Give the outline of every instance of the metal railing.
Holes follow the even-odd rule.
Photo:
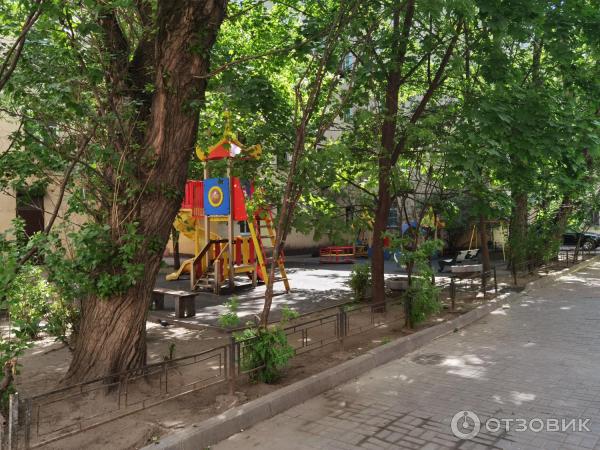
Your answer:
[[[565,249],[559,250],[554,256],[547,258],[534,258],[515,264],[510,264],[509,268],[512,278],[512,282],[516,287],[518,284],[518,279],[519,275],[530,275],[540,271],[547,273],[551,270],[563,269],[587,260],[593,257],[600,255],[600,251],[595,249],[591,250],[580,249]]]
[[[229,343],[192,355],[174,359],[55,390],[23,399],[17,394],[11,395],[7,427],[2,434],[3,449],[36,448],[94,428],[109,422],[192,392],[228,382],[231,393],[242,376],[250,376],[265,366],[247,366],[248,355],[256,341],[253,337],[242,339],[231,335]],[[401,297],[379,304],[350,302],[319,310],[301,317],[283,328],[289,343],[298,355],[338,343],[344,344],[345,339],[404,320],[404,306]],[[454,309],[456,299],[474,295],[487,299],[499,292],[497,270],[495,266],[491,270],[474,274],[452,276],[449,282],[437,279],[436,284]],[[537,264],[535,268],[556,266],[565,267],[598,254],[581,250],[576,258],[573,250],[563,250],[552,260]],[[533,262],[529,261],[520,270],[532,270]],[[78,418],[71,414],[77,408]],[[95,401],[101,395],[103,402]]]
[[[8,448],[37,448],[99,426],[117,419],[195,391],[204,389],[227,380],[229,347],[225,345],[192,355],[148,365],[142,368],[123,372],[62,388],[20,400],[18,395],[12,397],[12,410],[17,410],[18,414],[8,434],[12,434],[12,439],[7,444]],[[73,409],[78,411],[78,418],[72,418]],[[102,403],[95,400],[102,396]]]
[[[467,298],[481,294],[484,300],[488,299],[493,294],[494,296],[498,294],[498,280],[496,267],[492,267],[490,270],[473,273],[461,274],[455,274],[450,277],[450,282],[438,285],[446,289],[447,297],[451,303],[451,311],[455,310],[455,303],[458,298],[464,298],[466,293]]]

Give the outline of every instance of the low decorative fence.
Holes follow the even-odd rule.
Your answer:
[[[27,398],[20,398],[19,394],[13,394],[10,399],[9,416],[2,438],[2,449],[30,449],[39,448],[178,397],[217,385],[228,386],[232,393],[239,378],[261,369],[261,367],[243,367],[244,353],[253,343],[253,338],[242,340],[236,339],[232,336],[229,343],[192,355],[148,365],[143,368],[124,372],[55,390]],[[392,299],[383,304],[346,304],[320,311],[318,317],[290,324],[284,328],[288,341],[298,355],[336,343],[343,343],[346,338],[380,327],[404,320],[402,299]]]
[[[262,367],[243,368],[244,354],[253,343],[252,339],[238,340],[231,336],[229,343],[192,355],[148,365],[142,368],[124,372],[25,398],[15,394],[10,396],[8,416],[0,438],[2,449],[38,448],[181,396],[215,386],[228,386],[232,393],[241,376],[248,375]],[[335,343],[344,343],[345,339],[377,328],[404,321],[403,298],[395,298],[382,304],[362,303],[348,303],[310,313],[283,328],[297,356]],[[498,273],[495,267],[488,271],[436,280],[442,296],[451,303],[450,308],[454,309],[455,300],[479,296],[485,299],[499,293]],[[563,250],[552,261],[532,262],[515,269],[517,273],[553,267],[565,267],[595,256],[595,252],[580,251],[577,256],[572,250]]]
[[[519,286],[519,275],[531,275],[541,271],[547,273],[551,270],[557,270],[569,267],[587,260],[593,257],[600,255],[600,249],[586,250],[581,248],[579,249],[565,249],[561,250],[554,256],[550,258],[543,258],[531,259],[518,264],[513,265],[509,267],[512,279],[512,285]]]
[[[488,298],[493,294],[494,296],[498,294],[498,285],[497,270],[494,266],[491,270],[474,273],[453,275],[450,279],[449,283],[445,284],[451,304],[451,311],[455,311],[455,303],[458,298],[468,298],[475,297],[480,294],[484,300]]]
[[[114,420],[137,412],[175,398],[225,382],[228,378],[230,347],[225,345],[192,355],[148,365],[142,368],[124,372],[55,390],[28,398],[20,399],[18,394],[13,394],[10,399],[8,432],[6,433],[5,448],[37,448],[56,441],[94,428]],[[72,417],[76,409],[78,417]]]

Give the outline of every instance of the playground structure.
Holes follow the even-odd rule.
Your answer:
[[[178,280],[184,272],[190,274],[190,290],[208,288],[218,295],[224,284],[234,289],[236,276],[248,276],[255,287],[258,280],[268,282],[269,268],[273,255],[268,256],[268,249],[273,250],[275,238],[272,211],[267,208],[259,208],[249,213],[246,207],[248,201],[254,194],[253,183],[245,183],[237,177],[232,176],[232,168],[235,160],[256,159],[261,156],[261,147],[257,145],[246,148],[236,139],[227,123],[223,138],[205,152],[198,148],[195,153],[204,164],[204,180],[187,180],[185,187],[185,195],[174,225],[180,233],[194,242],[194,257],[184,261],[176,272],[167,275],[166,280]],[[227,159],[227,176],[223,178],[210,178],[209,169],[209,162]],[[280,253],[275,263],[280,276],[276,281],[283,281],[286,292],[290,289],[284,265],[284,257]],[[249,233],[234,235],[235,222],[246,223]]]
[[[355,262],[356,258],[368,258],[369,245],[366,230],[360,228],[354,241],[351,245],[333,246],[327,246],[319,249],[319,260],[320,264],[350,264]],[[354,226],[351,227],[354,231]]]

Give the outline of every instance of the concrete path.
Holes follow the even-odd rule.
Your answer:
[[[600,262],[528,294],[509,308],[500,309],[473,325],[440,339],[405,357],[378,368],[353,381],[321,395],[221,442],[215,449],[365,449],[440,448],[600,449]],[[464,435],[475,432],[479,421],[479,432],[472,439],[460,439],[453,433],[451,423],[456,414],[454,430]]]

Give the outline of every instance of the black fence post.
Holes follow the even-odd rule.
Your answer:
[[[236,384],[236,356],[238,343],[233,335],[230,335],[230,342],[226,349],[227,349],[225,373],[227,374],[229,387],[229,392],[231,396],[235,392]]]
[[[493,269],[494,283],[494,290],[496,296],[498,292],[497,275],[496,268],[494,265]]]
[[[342,349],[344,345],[344,339],[347,334],[347,314],[344,306],[340,306],[338,312],[338,339],[341,344]]]
[[[484,301],[486,298],[487,284],[487,280],[488,272],[486,271],[482,271],[481,277],[481,281],[483,294]]]
[[[451,304],[451,310],[454,311],[455,309],[456,288],[455,280],[454,278],[451,278],[450,290]]]

